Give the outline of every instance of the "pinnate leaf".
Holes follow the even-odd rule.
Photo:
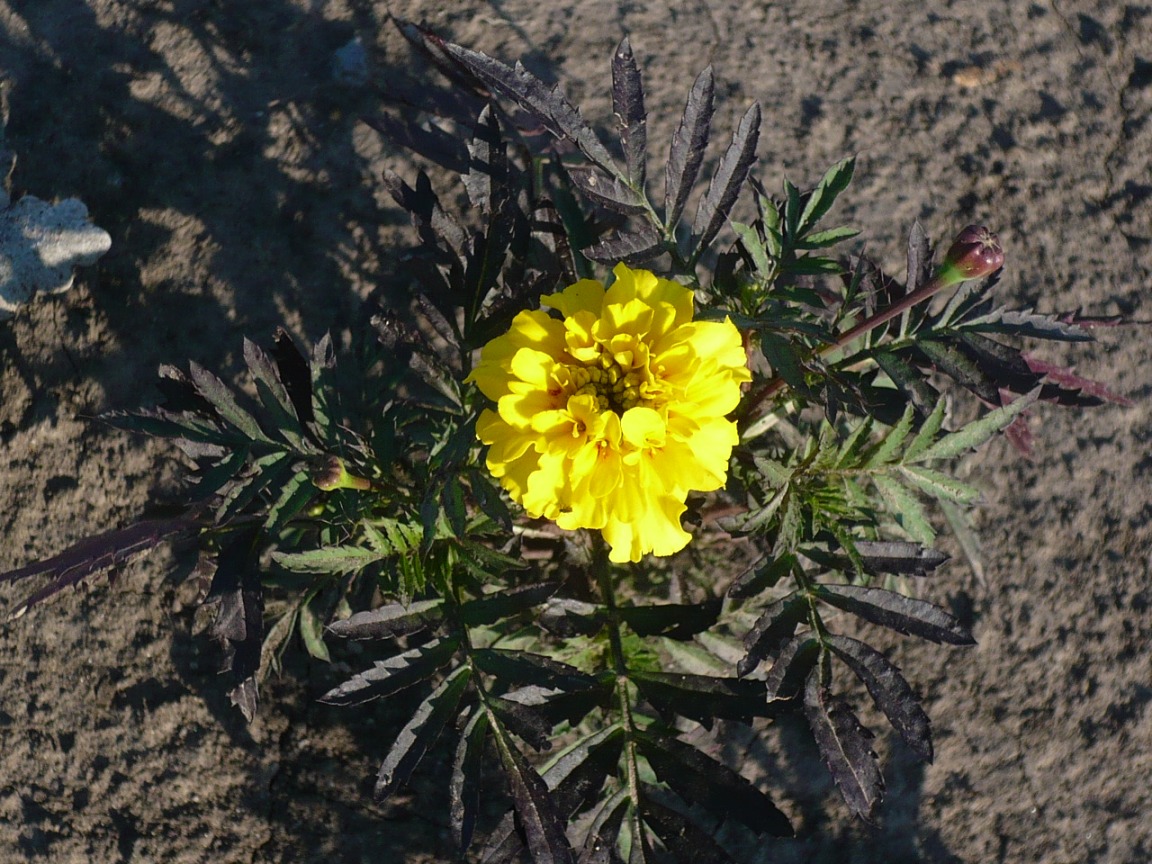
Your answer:
[[[929,720],[913,691],[896,666],[882,654],[859,640],[833,634],[827,637],[828,646],[866,686],[874,701],[911,749],[924,760],[932,762],[933,752]]]
[[[819,584],[815,588],[816,595],[824,602],[876,624],[910,635],[915,635],[934,642],[961,645],[975,644],[973,637],[955,617],[940,607],[922,600],[878,588],[854,585]]]
[[[831,694],[820,683],[818,674],[814,672],[807,680],[804,696],[804,712],[818,747],[832,776],[851,812],[869,822],[883,795],[884,783],[875,754],[871,747],[872,733],[862,726],[848,704]]]
[[[665,225],[670,229],[677,223],[696,180],[707,147],[714,108],[714,79],[712,70],[709,65],[696,79],[688,97],[682,117],[672,139],[666,170],[666,210]]]
[[[470,680],[470,671],[468,666],[460,666],[447,677],[420,706],[396,738],[378,773],[374,794],[377,800],[384,800],[410,777],[417,764],[451,719],[456,715],[458,706]]]

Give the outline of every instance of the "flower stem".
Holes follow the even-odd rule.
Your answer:
[[[917,305],[929,300],[944,289],[966,281],[990,275],[1004,265],[1004,254],[996,235],[982,226],[968,226],[957,237],[949,248],[944,260],[931,279],[887,308],[853,326],[830,343],[822,346],[811,354],[811,359],[823,357],[842,349],[860,337],[883,325]],[[755,422],[761,416],[756,413],[762,404],[782,389],[787,383],[777,375],[752,393],[744,410],[745,423]]]
[[[625,763],[628,793],[634,809],[638,807],[640,799],[640,785],[636,754],[635,735],[638,730],[635,724],[630,697],[627,665],[622,645],[619,614],[613,587],[607,547],[599,532],[592,532],[593,558],[592,566],[595,574],[598,589],[607,612],[611,661],[616,680],[616,693],[622,718],[625,740],[623,752]],[[643,842],[639,836],[635,836],[632,842]]]

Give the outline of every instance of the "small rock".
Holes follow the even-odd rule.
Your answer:
[[[60,293],[71,287],[74,277],[73,268],[91,264],[111,248],[110,234],[88,221],[87,207],[78,199],[70,198],[53,205],[28,194],[13,205],[0,210],[0,320],[8,318],[37,292]]]

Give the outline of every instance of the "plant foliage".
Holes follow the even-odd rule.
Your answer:
[[[326,337],[308,351],[280,331],[268,351],[245,340],[246,379],[231,387],[197,364],[161,368],[158,405],[107,419],[121,428],[171,439],[187,456],[192,493],[185,513],[84,540],[60,556],[7,573],[6,581],[50,577],[16,612],[158,543],[180,536],[195,538],[234,701],[249,719],[257,709],[259,684],[294,641],[322,661],[343,640],[365,641],[370,663],[321,699],[349,707],[412,689],[421,694],[414,712],[381,750],[374,794],[383,800],[405,786],[425,754],[440,743],[454,750],[449,784],[453,838],[486,862],[731,861],[722,825],[747,835],[789,836],[788,807],[771,798],[762,782],[711,756],[706,745],[722,720],[762,730],[784,711],[802,715],[850,811],[870,821],[884,796],[883,772],[853,699],[863,691],[914,754],[932,760],[931,726],[913,688],[883,650],[894,633],[948,645],[972,645],[973,637],[951,612],[924,598],[941,563],[932,501],[959,515],[980,492],[955,476],[954,461],[1005,430],[1017,429],[1040,400],[1081,408],[1114,397],[1106,388],[1030,358],[1016,343],[1022,338],[1073,341],[1090,338],[1069,316],[1000,308],[995,295],[999,269],[945,285],[952,252],[939,268],[922,227],[912,227],[903,282],[868,260],[834,253],[856,230],[826,221],[854,175],[854,160],[845,158],[807,190],[786,181],[775,195],[753,174],[762,110],[749,105],[725,146],[712,147],[716,87],[708,68],[693,83],[655,183],[640,70],[626,38],[610,60],[615,134],[606,142],[561,92],[530,73],[401,21],[402,33],[451,83],[421,92],[414,112],[468,129],[463,143],[429,125],[381,114],[373,127],[459,175],[467,206],[447,205],[428,173],[384,176],[384,187],[413,223],[417,244],[401,256],[411,280],[406,311],[382,310],[344,352]],[[616,261],[643,262],[696,289],[705,317],[729,317],[746,335],[756,377],[737,412],[742,436],[722,498],[730,514],[699,532],[744,537],[760,557],[742,572],[717,575],[683,554],[670,581],[655,569],[611,567],[599,537],[564,536],[517,513],[483,465],[474,425],[484,400],[464,381],[477,350],[540,296]],[[509,813],[487,825],[480,804],[498,774],[504,777]],[[979,417],[949,429],[948,393],[974,394]]]

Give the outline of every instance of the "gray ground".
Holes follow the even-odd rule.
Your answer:
[[[242,334],[262,340],[281,322],[307,340],[346,325],[396,264],[388,257],[403,226],[375,180],[386,164],[411,177],[413,168],[357,119],[380,105],[370,87],[332,79],[334,54],[358,34],[380,83],[429,74],[409,54],[385,14],[424,20],[457,41],[554,75],[595,122],[608,123],[608,56],[622,34],[630,33],[649,86],[650,140],[664,146],[695,72],[712,62],[718,76],[719,124],[728,130],[752,98],[765,107],[761,173],[809,184],[842,155],[859,154],[857,179],[841,215],[862,228],[869,252],[899,273],[906,233],[915,218],[940,239],[975,221],[998,228],[1009,258],[1001,291],[1016,304],[1146,319],[1152,257],[1152,7],[1105,2],[888,2],[768,4],[759,0],[370,2],[366,0],[0,0],[0,70],[12,109],[7,142],[20,156],[12,191],[48,199],[80,196],[114,247],[68,294],[34,303],[0,327],[0,569],[45,556],[90,533],[132,521],[176,476],[170,452],[91,422],[93,414],[146,401],[157,364],[190,358],[226,373],[236,370]],[[1136,403],[1077,415],[1046,407],[1035,412],[1036,456],[1027,462],[999,441],[972,462],[972,479],[983,487],[984,580],[956,561],[938,578],[932,595],[969,619],[980,644],[969,652],[910,645],[895,652],[936,724],[937,761],[923,768],[883,740],[891,796],[875,831],[851,825],[836,805],[820,824],[802,793],[784,804],[801,820],[801,836],[774,849],[780,860],[875,862],[1145,862],[1152,859],[1152,663],[1149,331],[1136,326],[1103,331],[1087,350],[1037,345],[1036,354],[1105,380]],[[340,672],[296,661],[250,728],[225,701],[182,578],[188,562],[160,552],[105,583],[0,626],[0,861],[111,862],[447,861],[442,758],[423,765],[415,796],[377,807],[367,797],[392,714],[327,710],[313,701]],[[23,596],[24,587],[0,591],[6,606]]]

